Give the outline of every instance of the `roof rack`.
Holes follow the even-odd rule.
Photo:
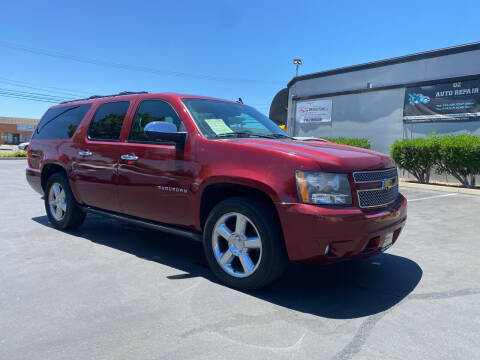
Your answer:
[[[61,104],[79,101],[95,99],[99,98],[112,97],[129,95],[138,94],[148,94],[148,92],[146,91],[135,92],[127,91],[123,91],[117,94],[107,95],[93,95],[89,97],[85,98],[78,99],[65,101],[60,103]]]

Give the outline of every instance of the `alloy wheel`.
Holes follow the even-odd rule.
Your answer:
[[[49,204],[50,212],[56,221],[61,221],[65,215],[67,210],[66,195],[65,191],[60,183],[55,183],[50,187],[49,196]]]
[[[224,272],[232,276],[240,278],[247,277],[253,274],[260,264],[262,255],[262,241],[259,232],[251,220],[246,216],[237,212],[232,212],[223,215],[216,223],[212,235],[212,246],[215,259]]]

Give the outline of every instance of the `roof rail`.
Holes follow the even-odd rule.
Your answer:
[[[129,91],[122,91],[117,94],[107,95],[93,95],[89,97],[85,98],[70,100],[59,103],[61,104],[79,101],[95,99],[99,98],[112,97],[129,95],[138,94],[148,94],[148,92],[146,91],[133,92]]]

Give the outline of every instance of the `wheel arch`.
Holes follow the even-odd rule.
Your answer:
[[[59,172],[64,174],[68,178],[66,169],[63,166],[56,163],[48,163],[44,165],[43,166],[41,172],[41,183],[42,189],[46,192],[46,187],[48,180],[49,177],[53,174]]]
[[[75,188],[73,185],[68,172],[62,163],[52,162],[50,163],[46,163],[42,166],[41,173],[41,186],[45,195],[46,191],[45,188],[49,178],[52,174],[57,173],[63,173],[67,179],[69,184],[75,200],[79,203],[79,197]]]
[[[267,205],[278,222],[279,226],[281,226],[279,215],[275,205],[275,201],[272,195],[263,190],[260,190],[259,187],[236,182],[223,181],[221,182],[216,182],[206,185],[202,192],[199,209],[199,224],[201,229],[203,229],[207,219],[208,215],[215,206],[222,201],[234,197],[249,197],[261,201]]]

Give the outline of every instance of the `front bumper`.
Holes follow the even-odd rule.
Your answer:
[[[385,208],[373,210],[364,210],[354,207],[345,208],[320,206],[296,203],[292,204],[276,204],[282,226],[289,259],[293,262],[326,263],[339,261],[344,259],[371,256],[381,252],[383,243],[388,234],[393,233],[393,243],[395,243],[406,222],[407,214],[407,200],[400,193],[394,203]]]

